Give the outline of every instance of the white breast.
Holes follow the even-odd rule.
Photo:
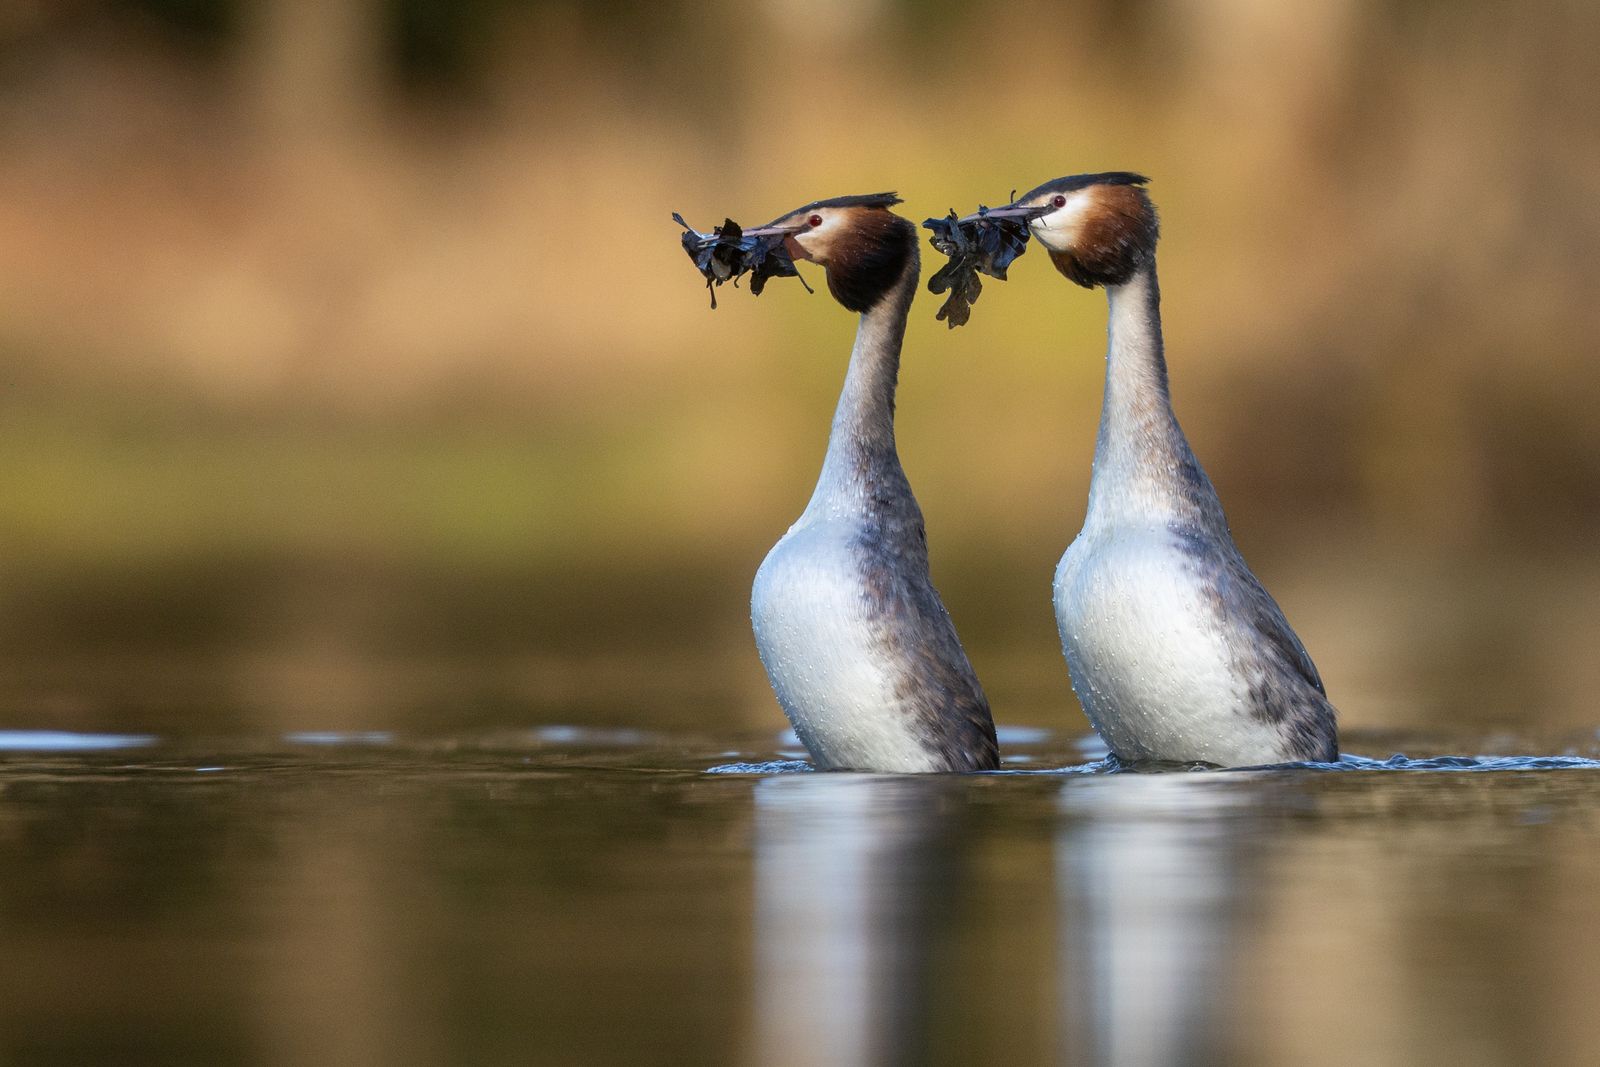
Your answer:
[[[1278,732],[1250,715],[1247,685],[1231,658],[1208,590],[1164,527],[1120,528],[1084,530],[1062,558],[1055,577],[1054,600],[1062,642],[1075,692],[1094,726],[1115,753],[1123,758],[1210,762],[1229,766],[1276,762],[1282,758]]]
[[[933,756],[912,730],[915,720],[895,694],[895,681],[872,620],[852,546],[856,528],[846,520],[838,519],[802,520],[771,550],[757,573],[752,595],[752,621],[759,653],[779,701],[802,741],[822,768],[870,768],[887,772],[923,772],[937,769]]]

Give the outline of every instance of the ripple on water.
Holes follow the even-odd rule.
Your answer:
[[[809,773],[815,769],[807,760],[785,759],[763,762],[736,762],[714,766],[707,769],[706,774],[760,775],[795,773]]]
[[[536,727],[529,732],[532,739],[545,745],[590,745],[612,747],[627,747],[658,743],[661,739],[660,735],[641,730],[624,728],[587,727],[568,724],[554,724]]]
[[[1570,755],[1469,756],[1453,755],[1413,758],[1397,753],[1384,760],[1379,760],[1346,753],[1336,762],[1286,765],[1313,770],[1341,771],[1444,771],[1501,772],[1585,769],[1600,769],[1600,760]]]
[[[370,746],[392,744],[396,738],[392,733],[385,731],[362,731],[358,732],[336,731],[307,731],[283,734],[284,741],[291,744],[304,745],[338,746],[345,745]]]
[[[65,731],[27,730],[0,730],[0,751],[31,752],[72,752],[99,751],[142,747],[154,744],[159,739],[149,735],[92,733]]]
[[[1024,768],[1007,759],[1003,769],[978,773],[988,776],[1020,777],[1169,773],[1260,773],[1266,771],[1349,772],[1528,772],[1570,770],[1600,770],[1600,760],[1572,755],[1465,756],[1451,755],[1412,758],[1399,753],[1382,760],[1346,753],[1335,762],[1303,762],[1236,768],[1214,768],[1199,764],[1125,764],[1111,757],[1051,768]],[[800,759],[779,759],[767,761],[741,761],[708,767],[707,774],[767,775],[814,771],[811,762]]]

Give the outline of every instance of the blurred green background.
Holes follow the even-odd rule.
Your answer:
[[[855,321],[825,297],[780,280],[759,300],[726,288],[714,314],[668,219],[762,221],[816,197],[897,188],[915,221],[1071,172],[1132,168],[1148,174],[1165,222],[1161,264],[1175,404],[1228,509],[1238,541],[1308,643],[1349,726],[1591,727],[1600,672],[1600,424],[1595,353],[1600,321],[1600,9],[1591,3],[1112,0],[1059,4],[605,0],[0,0],[0,721],[17,726],[220,734],[254,729],[394,727],[428,733],[554,720],[640,726],[773,729],[781,723],[748,637],[747,586],[761,557],[802,508],[815,477]],[[928,520],[935,575],[1003,722],[1079,724],[1055,638],[1048,581],[1083,512],[1103,367],[1104,303],[1027,256],[959,331],[946,332],[926,294],[915,305],[902,378],[899,444]]]

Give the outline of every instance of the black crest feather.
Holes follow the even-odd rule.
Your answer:
[[[1105,185],[1140,186],[1148,184],[1150,179],[1137,173],[1119,171],[1072,175],[1058,178],[1040,185],[1026,193],[1019,199],[1025,201],[1046,194],[1063,194],[1073,192],[1096,185]]]
[[[792,214],[824,207],[844,208],[851,207],[888,208],[903,202],[895,192],[882,192],[878,193],[841,196],[812,202]]]

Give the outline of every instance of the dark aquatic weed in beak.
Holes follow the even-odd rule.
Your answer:
[[[930,241],[934,248],[949,258],[948,262],[929,279],[928,288],[935,295],[950,292],[936,315],[952,329],[966,323],[982,289],[978,274],[982,273],[1003,281],[1010,264],[1024,253],[1029,236],[1028,215],[992,213],[987,207],[980,207],[977,214],[959,219],[953,209],[946,218],[924,220],[923,226],[933,231]]]
[[[714,287],[731,280],[737,285],[737,279],[747,272],[751,275],[750,290],[754,295],[760,295],[769,277],[796,277],[810,293],[811,289],[800,275],[784,242],[789,231],[770,227],[746,233],[730,218],[709,234],[696,231],[685,222],[679,213],[674,213],[672,217],[684,230],[682,241],[684,249],[706,280],[707,289],[711,292],[711,308],[717,307]]]

